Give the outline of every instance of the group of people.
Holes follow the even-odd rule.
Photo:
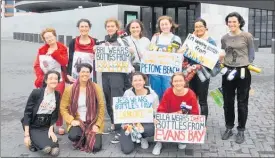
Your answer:
[[[73,39],[68,48],[56,40],[56,30],[49,28],[42,31],[41,36],[45,43],[39,50],[34,65],[36,77],[35,83],[36,89],[33,90],[28,99],[22,120],[21,120],[24,131],[24,144],[32,151],[40,150],[45,153],[55,156],[59,155],[59,146],[57,138],[54,132],[54,124],[62,129],[63,118],[67,125],[68,138],[72,141],[75,148],[88,152],[96,152],[102,149],[102,136],[104,132],[104,119],[105,105],[111,120],[111,127],[107,129],[108,133],[115,133],[114,138],[111,142],[115,144],[120,142],[122,153],[129,154],[134,150],[135,145],[130,136],[126,135],[120,124],[114,124],[113,103],[113,97],[132,96],[142,96],[147,95],[152,97],[154,112],[183,114],[180,106],[183,101],[192,108],[188,114],[208,116],[208,106],[207,102],[209,79],[203,82],[196,76],[188,83],[183,72],[176,72],[172,77],[163,75],[146,75],[140,72],[140,64],[144,55],[152,45],[157,46],[157,51],[165,51],[171,43],[182,44],[180,37],[173,33],[178,26],[169,16],[160,16],[157,22],[158,32],[150,40],[144,36],[145,29],[141,21],[137,20],[131,21],[124,30],[129,34],[125,37],[120,37],[119,32],[120,28],[119,21],[113,18],[107,19],[104,25],[107,32],[103,44],[99,44],[98,40],[89,35],[92,25],[88,19],[82,19],[77,22],[80,35]],[[240,143],[244,142],[244,133],[248,110],[248,102],[251,76],[247,66],[253,62],[254,56],[253,38],[251,34],[242,30],[245,23],[241,15],[233,11],[225,19],[225,23],[229,28],[230,32],[223,36],[221,41],[225,54],[221,52],[219,62],[230,70],[236,70],[235,76],[232,81],[227,78],[229,71],[222,78],[222,85],[224,101],[224,111],[226,130],[222,137],[224,141],[233,135],[232,130],[234,126],[235,116],[234,106],[235,92],[237,88],[238,112],[238,131],[236,142]],[[77,65],[76,70],[78,74],[77,78],[72,76],[74,54],[81,52],[89,54],[95,59],[95,50],[98,45],[113,46],[128,46],[131,54],[132,73],[102,72],[102,87],[97,84],[95,66],[87,63],[81,63]],[[216,45],[214,40],[208,35],[206,22],[202,19],[197,19],[194,24],[194,35],[205,40],[211,44]],[[144,129],[141,140],[141,148],[146,149],[150,146],[146,138],[154,136],[154,126],[157,122],[152,123],[141,123]],[[44,69],[45,65],[41,59],[45,55],[50,61],[58,63],[59,71]],[[152,154],[157,155],[161,154],[162,142],[156,142]],[[245,78],[240,78],[240,71],[245,69]],[[179,142],[178,148],[183,149],[187,146]],[[183,53],[180,46],[174,53]],[[93,73],[93,80],[89,79]],[[71,85],[65,87],[66,82]],[[191,59],[188,63],[194,63]]]

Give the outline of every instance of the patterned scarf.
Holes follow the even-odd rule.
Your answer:
[[[79,141],[78,142],[74,142],[73,147],[78,148],[82,151],[88,152],[92,152],[94,146],[96,133],[92,131],[92,128],[95,123],[97,119],[97,109],[98,111],[97,104],[97,96],[95,86],[89,79],[86,86],[86,103],[87,109],[86,116],[86,120],[85,124],[84,122],[80,120],[80,126],[83,132],[81,137]],[[78,79],[77,82],[73,84],[72,90],[71,101],[70,112],[73,117],[76,117],[77,112],[78,108],[78,102],[80,90],[80,83]]]

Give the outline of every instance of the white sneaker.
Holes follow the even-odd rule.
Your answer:
[[[147,139],[141,138],[141,148],[144,149],[148,149],[149,145]]]
[[[180,143],[178,145],[178,149],[185,149],[186,148],[186,144]]]
[[[160,155],[160,154],[162,147],[162,143],[161,142],[157,142],[155,146],[154,147],[153,151],[152,152],[153,155]]]

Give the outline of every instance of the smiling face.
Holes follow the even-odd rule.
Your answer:
[[[240,24],[237,17],[235,16],[231,16],[233,17],[229,17],[227,22],[227,26],[228,26],[231,32],[235,32],[240,30]]]
[[[135,22],[133,22],[132,24],[131,22],[130,28],[130,32],[133,37],[140,37],[141,31],[141,27],[139,23]]]
[[[168,19],[162,19],[159,23],[161,24],[159,24],[161,32],[166,33],[170,33],[171,32],[172,24]]]
[[[106,28],[108,35],[112,36],[113,35],[118,31],[118,27],[117,27],[115,22],[111,21],[109,22],[107,22],[106,27]]]
[[[51,32],[46,32],[43,36],[46,43],[49,45],[55,44],[57,40],[56,41],[56,36]]]
[[[88,35],[91,28],[90,27],[88,23],[83,21],[84,22],[80,22],[79,25],[78,29],[79,28],[80,35],[84,36]]]
[[[48,85],[46,86],[52,89],[55,89],[57,86],[59,81],[58,80],[58,75],[54,73],[50,73],[45,81],[45,83]]]
[[[87,82],[90,78],[90,73],[91,75],[90,69],[86,67],[82,67],[79,73],[79,78],[80,82]]]
[[[207,30],[207,29],[201,21],[199,21],[195,23],[195,32],[198,37],[202,37],[205,33]]]
[[[182,91],[185,87],[186,82],[185,81],[183,76],[179,75],[175,75],[172,80],[172,85],[174,89],[178,91]]]
[[[142,76],[143,75],[134,75],[132,81],[132,85],[135,89],[136,90],[140,90],[144,88],[146,82],[145,81]]]

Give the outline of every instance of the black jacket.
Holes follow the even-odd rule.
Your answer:
[[[72,40],[69,45],[69,58],[67,68],[67,75],[70,75],[71,77],[72,73],[72,68],[73,58],[75,50],[75,42],[76,38],[72,39]],[[93,39],[95,43],[96,44],[98,40],[94,38]]]
[[[24,117],[21,120],[21,121],[24,127],[25,126],[31,125],[34,120],[37,113],[40,105],[43,100],[44,96],[45,88],[41,88],[39,89],[34,89],[31,93],[28,99],[25,109],[24,113]],[[60,93],[57,91],[55,91],[56,104],[56,108],[52,113],[51,121],[51,125],[54,125],[58,118],[59,111],[60,105],[60,99],[61,101]]]

